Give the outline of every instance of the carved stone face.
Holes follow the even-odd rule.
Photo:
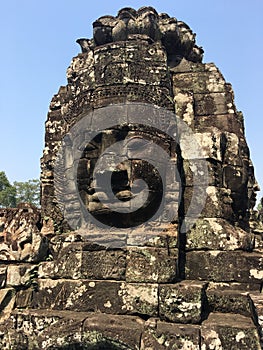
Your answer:
[[[81,198],[87,209],[96,219],[106,225],[121,228],[135,227],[143,223],[152,218],[158,209],[162,200],[165,174],[160,173],[152,164],[144,160],[146,154],[150,155],[153,151],[149,142],[156,143],[166,151],[170,157],[172,146],[165,135],[159,134],[158,139],[155,131],[153,135],[152,130],[145,130],[140,126],[133,125],[132,127],[126,126],[108,130],[100,134],[88,144],[79,163],[78,176],[78,187]],[[121,155],[125,160],[116,165],[115,159],[111,157],[107,150],[111,145],[121,141],[124,141]],[[104,187],[105,179],[111,173],[111,187],[113,194],[118,200],[111,208],[107,207],[107,202],[112,202],[109,192],[109,186]],[[96,169],[98,158],[100,158],[100,164]],[[122,210],[127,206],[127,212]],[[112,157],[116,156],[112,153]],[[135,206],[138,206],[137,211]]]

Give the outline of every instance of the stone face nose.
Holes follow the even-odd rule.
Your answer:
[[[187,24],[165,14],[158,14],[152,7],[143,7],[137,11],[131,8],[121,9],[117,16],[103,16],[93,23],[94,35],[92,39],[78,39],[83,52],[73,59],[67,72],[68,83],[52,98],[46,123],[45,147],[41,161],[41,210],[27,205],[14,209],[0,209],[0,349],[132,349],[141,350],[190,349],[194,350],[223,349],[259,350],[262,336],[263,226],[261,213],[253,211],[257,184],[244,133],[243,115],[236,108],[231,86],[213,63],[202,63],[203,50],[195,44],[195,35]]]

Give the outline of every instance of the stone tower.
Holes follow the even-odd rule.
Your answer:
[[[41,161],[41,213],[35,208],[25,205],[13,210],[7,209],[0,212],[2,229],[0,248],[0,303],[2,311],[0,331],[1,349],[135,349],[145,350],[178,349],[206,350],[211,349],[261,349],[263,298],[262,292],[263,256],[262,226],[251,222],[257,186],[245,136],[242,113],[236,110],[232,88],[214,64],[202,63],[203,50],[195,44],[195,35],[186,24],[165,14],[158,14],[152,7],[143,7],[137,11],[131,8],[121,9],[116,17],[103,16],[93,23],[94,34],[92,39],[78,39],[82,52],[72,60],[67,72],[68,84],[60,89],[51,102],[46,124],[45,147]]]

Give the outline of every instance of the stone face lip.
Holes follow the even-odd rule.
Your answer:
[[[186,23],[181,21],[177,21],[177,19],[166,14],[158,14],[154,8],[150,7],[143,7],[137,10],[130,8],[124,8],[119,11],[117,17],[109,16],[103,16],[97,19],[93,24],[93,40],[81,39],[76,40],[81,45],[82,52],[86,52],[91,48],[115,42],[131,40],[136,36],[137,40],[141,37],[147,38],[154,42],[160,41],[164,47],[167,53],[170,65],[174,65],[179,59],[185,58],[194,62],[201,62],[203,57],[204,50],[195,44],[195,35]]]

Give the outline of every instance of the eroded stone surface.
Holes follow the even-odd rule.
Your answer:
[[[199,350],[200,338],[200,331],[198,326],[188,325],[173,324],[164,322],[157,321],[153,319],[147,320],[147,322],[145,331],[142,338],[142,350],[160,350],[176,348],[181,349],[186,349]]]
[[[225,220],[213,218],[208,218],[197,221],[193,228],[191,228],[187,234],[186,243],[186,250],[200,250],[204,249],[217,250],[252,250],[254,242],[254,235],[248,233],[240,228],[235,227],[230,224]]]
[[[243,316],[235,314],[230,314],[212,313],[209,317],[203,324],[201,328],[202,350],[215,349],[221,350],[228,349],[238,350],[243,349],[252,349],[259,350],[261,349],[258,336],[257,331],[253,323],[250,318]]]
[[[0,211],[0,224],[2,228],[0,235],[0,260],[32,262],[37,262],[45,258],[48,246],[46,238],[41,235],[39,231],[41,224],[40,211],[35,207],[25,203],[26,204],[20,204],[20,207],[15,209],[10,208],[2,209]]]
[[[142,284],[119,282],[115,281],[73,280],[61,280],[39,279],[39,290],[33,294],[33,305],[35,308],[46,309],[83,311],[87,312],[94,311],[98,311],[106,313],[119,314],[144,314],[153,316],[157,315],[158,303],[158,287],[154,284]]]
[[[218,251],[202,251],[188,252],[186,255],[186,273],[187,279],[194,279],[209,280],[219,282],[231,282],[231,281],[247,283],[261,283],[263,278],[262,271],[263,258],[261,253],[248,253],[240,251],[230,252],[225,252],[216,250]]]
[[[129,282],[154,282],[163,283],[172,282],[176,280],[177,274],[177,264],[178,254],[177,250],[170,250],[159,248],[151,248],[145,247],[143,248],[129,248],[127,257],[126,280]]]
[[[159,311],[161,319],[179,323],[194,323],[196,324],[201,322],[203,315],[203,310],[205,299],[205,289],[206,283],[194,281],[184,281],[173,285],[171,284],[164,285],[160,285],[159,289],[160,301],[160,307]]]

